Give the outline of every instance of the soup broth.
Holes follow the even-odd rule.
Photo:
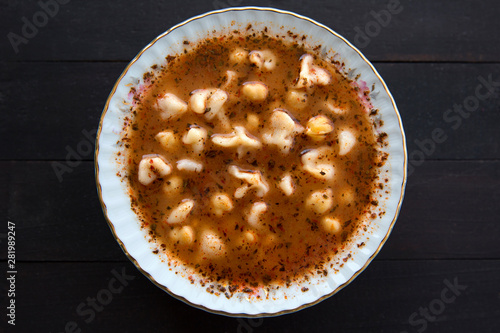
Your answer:
[[[381,155],[370,112],[360,99],[357,88],[332,64],[298,42],[289,42],[264,34],[235,34],[192,43],[185,42],[189,49],[184,53],[167,57],[168,63],[153,74],[146,74],[147,88],[140,92],[134,90],[135,97],[134,116],[129,122],[126,140],[129,184],[132,206],[162,251],[173,261],[189,267],[207,279],[231,285],[250,286],[288,283],[308,274],[326,274],[325,265],[334,257],[377,204],[373,194],[376,187],[382,186],[378,180]]]

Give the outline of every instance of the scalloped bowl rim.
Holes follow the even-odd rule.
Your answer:
[[[189,19],[173,27],[149,43],[127,66],[115,84],[108,98],[102,114],[96,139],[95,168],[97,190],[105,218],[114,236],[124,252],[140,271],[156,285],[181,301],[210,312],[231,316],[244,316],[248,317],[273,316],[296,311],[317,303],[333,295],[347,285],[362,272],[378,253],[390,234],[401,208],[407,176],[407,157],[405,136],[400,116],[393,98],[383,80],[370,62],[350,43],[331,29],[311,19],[292,12],[266,7],[239,7],[213,11]],[[264,24],[272,30],[281,31],[280,26],[312,37],[312,42],[322,44],[328,56],[332,52],[365,82],[377,86],[370,94],[374,107],[379,109],[384,123],[382,128],[389,136],[389,158],[386,164],[390,166],[389,179],[390,197],[385,201],[386,215],[382,217],[371,233],[362,249],[355,248],[353,258],[336,273],[331,274],[322,280],[313,280],[307,285],[311,292],[305,293],[299,291],[302,284],[286,288],[275,295],[276,299],[249,299],[242,297],[227,298],[208,293],[200,286],[194,286],[184,277],[180,277],[165,268],[165,263],[152,253],[151,245],[146,239],[145,231],[140,230],[138,219],[130,208],[130,200],[126,192],[126,187],[116,174],[119,167],[113,160],[120,149],[117,145],[123,125],[123,119],[130,107],[128,93],[131,85],[138,85],[152,64],[161,64],[167,54],[174,54],[183,50],[182,40],[197,40],[210,36],[211,28],[221,31],[230,27],[233,21],[241,28],[250,23],[256,26]]]

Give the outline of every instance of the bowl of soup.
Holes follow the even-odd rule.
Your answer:
[[[106,220],[124,252],[143,274],[159,287],[180,300],[204,310],[231,316],[271,316],[297,311],[332,296],[362,272],[379,251],[392,230],[401,206],[406,179],[406,148],[403,127],[394,101],[384,82],[370,63],[353,45],[324,25],[294,13],[268,8],[243,7],[211,12],[188,20],[170,29],[146,46],[128,65],[112,89],[99,124],[95,159],[97,187]]]

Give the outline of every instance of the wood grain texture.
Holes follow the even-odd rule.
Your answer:
[[[426,259],[491,258],[500,258],[500,248],[497,243],[500,236],[500,226],[498,217],[500,213],[500,169],[500,161],[428,161],[423,164],[409,177],[402,209],[394,230],[380,254],[378,258],[397,259],[412,258]]]
[[[456,259],[461,258],[500,259],[500,249],[497,242],[500,237],[500,226],[498,222],[500,195],[500,161],[428,161],[418,168],[409,179],[401,213],[390,238],[377,258],[386,259]],[[84,162],[73,168],[73,172],[63,175],[63,180],[60,184],[50,162],[0,162],[0,173],[6,170],[10,190],[8,216],[16,223],[19,235],[17,252],[18,260],[45,261],[122,261],[126,259],[112,235],[103,217],[94,183],[93,162]]]
[[[378,24],[372,12],[379,13],[388,8],[388,2],[370,1],[342,1],[314,0],[308,1],[307,6],[300,0],[287,1],[282,0],[266,1],[218,0],[202,2],[178,1],[171,2],[139,1],[128,0],[117,2],[72,2],[61,6],[53,18],[48,19],[45,25],[41,24],[34,36],[27,39],[27,44],[20,44],[16,54],[7,37],[1,39],[0,58],[17,61],[22,60],[129,60],[158,35],[175,25],[193,16],[224,7],[251,5],[273,7],[297,12],[316,20],[334,29],[359,47],[370,60],[401,61],[498,61],[500,35],[493,33],[500,30],[500,23],[497,19],[498,5],[495,0],[477,2],[469,1],[458,1],[451,5],[432,0],[418,1],[400,1],[401,12],[390,15],[390,19],[381,19],[382,25]],[[22,36],[23,16],[29,23],[41,8],[36,2],[10,1],[2,4],[0,15],[1,26],[0,33],[4,37],[10,32]],[[368,36],[363,39],[359,30]]]
[[[91,132],[96,130],[107,98],[115,82],[125,67],[124,63],[113,64],[108,63],[1,63],[0,83],[3,102],[0,107],[0,131],[3,140],[8,140],[13,143],[1,148],[2,159],[64,160],[68,154],[70,150],[76,150],[79,142],[88,140],[82,132],[85,130]],[[92,160],[94,152],[90,151],[80,158]],[[95,134],[91,144],[94,145]]]
[[[8,182],[10,190],[8,210],[8,215],[11,221],[15,222],[18,236],[16,248],[18,260],[64,261],[71,260],[122,260],[126,259],[115,240],[106,222],[99,202],[95,185],[93,163],[85,162],[72,168],[72,172],[63,175],[62,182],[58,179],[50,162],[15,162],[7,163],[1,162],[0,170],[12,170],[8,174]],[[2,259],[6,259],[6,253],[2,251]]]
[[[72,321],[85,332],[148,332],[161,330],[167,332],[322,332],[328,331],[355,332],[415,332],[423,327],[423,316],[418,314],[420,307],[435,309],[436,316],[429,312],[434,321],[428,320],[426,329],[430,332],[497,332],[493,329],[500,327],[500,306],[499,291],[500,261],[411,261],[378,261],[373,263],[357,278],[339,293],[315,306],[291,315],[253,320],[231,318],[212,314],[193,308],[170,296],[154,285],[129,263],[32,263],[19,265],[17,305],[18,303],[18,329],[22,331],[37,331],[62,332],[67,323]],[[446,281],[460,286],[453,300],[442,308],[437,305],[448,285]],[[112,282],[114,288],[122,290],[115,293],[106,292],[112,279],[116,279],[116,274],[127,277],[126,282]],[[90,312],[89,298],[96,298],[97,310]],[[453,299],[454,293],[445,291],[444,297]],[[412,325],[408,320],[416,312]],[[106,298],[105,293],[111,294],[111,298]],[[101,307],[99,299],[103,300]]]
[[[413,159],[469,159],[500,159],[500,132],[497,127],[500,122],[500,64],[444,64],[378,63],[376,67],[392,92],[401,114],[408,141],[408,151]],[[0,145],[0,160],[65,160],[71,150],[77,150],[79,144],[83,144],[88,141],[82,131],[92,132],[96,130],[107,98],[115,82],[125,67],[125,63],[94,62],[90,63],[10,63],[0,62],[0,85],[3,102],[0,106],[0,126],[2,138],[16,144]],[[476,111],[469,112],[464,108],[465,116],[452,111],[455,104],[462,105],[475,96],[476,88],[484,84],[481,78],[492,81],[492,90],[480,89],[481,94],[490,94],[483,100],[479,100]],[[446,141],[429,145],[433,131],[438,128],[442,128]],[[92,160],[94,154],[89,153],[80,155],[83,160]]]
[[[376,23],[375,15],[382,15],[392,0],[312,0],[308,1],[288,0],[131,1],[68,1],[15,51],[8,37],[10,32],[22,35],[23,25],[40,15],[40,3],[53,3],[57,0],[26,1],[10,0],[0,3],[0,107],[0,271],[7,272],[6,220],[16,222],[16,254],[18,274],[16,284],[17,327],[6,326],[5,313],[1,311],[0,332],[62,332],[72,324],[86,332],[399,332],[500,332],[500,205],[500,36],[499,3],[494,0],[421,1],[401,0],[401,12],[391,15],[388,24]],[[204,12],[225,7],[246,5],[267,6],[298,12],[331,27],[354,44],[372,61],[393,94],[401,114],[408,142],[410,176],[400,216],[390,237],[378,256],[358,278],[336,295],[309,309],[281,317],[249,320],[214,315],[191,307],[168,295],[143,276],[126,257],[112,235],[102,213],[95,186],[93,163],[93,137],[106,100],[116,80],[131,59],[155,37],[177,23]],[[90,320],[89,298],[104,297],[111,281],[123,272],[131,278]],[[447,281],[467,287],[452,301],[439,308]],[[0,306],[5,310],[8,286],[4,277],[0,283]],[[431,306],[440,313],[426,320],[419,312]],[[69,166],[68,172],[56,174],[54,162]],[[433,133],[442,129],[443,142],[432,143]],[[473,105],[478,94],[491,93]],[[467,107],[476,111],[452,111]]]

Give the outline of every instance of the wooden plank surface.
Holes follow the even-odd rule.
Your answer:
[[[500,64],[445,64],[377,63],[376,67],[388,85],[399,108],[408,140],[408,150],[411,158],[418,159],[422,156],[426,159],[500,159],[500,132],[497,127],[500,122]],[[0,160],[64,160],[70,150],[75,150],[87,140],[84,131],[95,132],[108,95],[126,64],[101,62],[83,63],[5,63],[0,63],[0,86],[4,95],[0,110],[0,127],[3,138],[16,144],[0,146]],[[474,97],[478,86],[485,86],[483,79],[491,81],[491,93],[485,87],[478,90],[482,94],[490,94],[483,100],[478,100],[477,110],[469,112],[463,106],[464,115],[453,111],[454,105],[462,105]],[[436,128],[441,128],[447,139],[443,142],[428,145]],[[85,160],[92,160],[93,154],[89,153],[79,157]],[[481,144],[470,138],[476,138]],[[425,154],[415,152],[423,150]]]
[[[2,162],[0,168],[4,171],[7,167],[11,172],[8,177],[8,182],[10,190],[8,211],[8,215],[11,221],[15,222],[18,236],[16,249],[18,260],[46,261],[127,260],[114,238],[104,218],[98,198],[94,177],[93,163],[85,162],[73,168],[71,173],[64,174],[60,183],[50,162],[14,162],[8,163]],[[6,259],[6,253],[2,251],[2,260]]]
[[[359,47],[372,60],[397,61],[498,61],[500,35],[495,32],[500,30],[500,22],[498,18],[498,5],[495,0],[481,1],[456,1],[451,5],[432,0],[418,1],[401,1],[387,20],[380,12],[388,9],[389,2],[371,1],[347,1],[311,0],[306,6],[299,0],[285,1],[281,0],[267,1],[220,0],[197,2],[184,1],[164,2],[126,0],[115,4],[101,1],[71,2],[61,6],[56,14],[45,22],[39,18],[40,26],[31,32],[27,29],[26,44],[19,42],[17,54],[7,38],[1,38],[0,58],[12,60],[130,60],[146,45],[158,35],[175,25],[193,16],[223,7],[252,5],[274,7],[297,12],[316,20],[334,29]],[[33,17],[42,10],[36,2],[9,1],[3,2],[0,14],[1,27],[0,34],[5,37],[11,32],[23,37],[24,16],[29,23],[34,23]],[[372,12],[377,13],[382,24],[378,23]]]
[[[69,322],[73,322],[85,332],[151,332],[155,331],[170,332],[402,332],[415,332],[424,328],[429,332],[498,332],[493,329],[500,327],[499,286],[500,260],[478,261],[418,261],[406,260],[402,261],[375,261],[348,286],[332,297],[312,307],[291,315],[253,320],[231,318],[212,314],[193,308],[170,296],[155,286],[130,263],[34,263],[18,265],[17,304],[19,332],[62,332]],[[420,313],[420,308],[428,308],[429,321]],[[115,293],[110,292],[109,282],[114,279],[112,286]],[[95,311],[90,304],[93,298],[96,303]],[[450,288],[450,284],[455,286],[455,295]],[[117,279],[117,275],[121,276],[123,282]]]
[[[394,332],[500,332],[500,205],[500,33],[500,5],[494,0],[477,1],[461,0],[451,2],[402,0],[390,16],[385,12],[395,0],[380,1],[370,0],[252,1],[235,0],[185,1],[70,1],[56,0],[26,1],[0,1],[0,110],[0,239],[0,270],[7,272],[6,220],[16,222],[16,254],[18,275],[16,282],[17,327],[7,326],[3,311],[0,332],[65,332],[81,328],[83,332]],[[166,294],[140,273],[126,257],[112,235],[102,214],[95,187],[93,163],[93,138],[107,97],[120,73],[137,53],[160,33],[194,15],[219,8],[246,5],[269,6],[297,12],[323,23],[343,35],[372,60],[394,96],[402,117],[407,137],[410,174],[402,210],[391,236],[378,256],[358,278],[336,295],[315,306],[292,315],[254,320],[230,318],[211,314],[191,307]],[[92,312],[88,301],[108,293],[110,280],[123,273],[129,278],[119,293],[113,293],[109,303]],[[64,1],[36,31],[36,35],[23,37],[23,26],[43,17],[41,5]],[[4,277],[0,283],[0,306],[5,310],[8,286]],[[69,165],[70,172],[56,174],[53,162]],[[436,129],[442,129],[446,139],[439,143],[432,138]],[[11,32],[27,39],[14,49]],[[455,295],[449,293],[450,283],[462,286]]]
[[[500,225],[497,220],[500,215],[500,161],[428,161],[418,168],[409,179],[401,213],[391,236],[378,257],[382,259],[456,259],[461,258],[500,259],[500,248],[497,243],[500,236]],[[94,182],[93,162],[84,162],[73,168],[73,172],[62,175],[63,181],[59,181],[50,162],[0,162],[0,173],[7,171],[10,193],[8,214],[10,219],[16,223],[19,236],[17,252],[19,260],[52,261],[117,261],[126,260],[105,221],[99,204]]]

